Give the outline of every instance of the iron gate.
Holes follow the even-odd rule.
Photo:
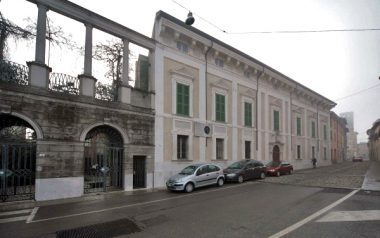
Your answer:
[[[36,151],[36,147],[35,143],[21,143],[17,144],[0,144],[0,156],[1,160],[0,165],[0,197],[2,202],[7,201],[34,199],[35,187],[35,173]]]
[[[123,148],[118,147],[114,147],[102,145],[96,145],[98,146],[85,147],[85,169],[84,182],[85,180],[84,189],[84,193],[103,192],[122,189],[123,185],[122,180],[123,176],[122,175],[123,152]]]

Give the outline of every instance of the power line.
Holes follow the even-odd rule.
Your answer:
[[[374,85],[368,88],[361,90],[349,95],[343,97],[335,100],[333,101],[339,101],[345,99],[349,97],[351,97],[364,92],[374,88],[380,86],[380,82],[379,84]]]
[[[226,34],[233,35],[255,34],[287,34],[318,33],[340,32],[357,32],[376,31],[380,31],[380,28],[362,28],[340,29],[330,29],[308,30],[291,30],[269,31],[257,31],[235,32],[230,32],[223,29],[218,26],[210,21],[202,17],[181,4],[174,0],[170,0],[173,2],[178,5],[184,9],[193,13],[193,14],[220,31]]]

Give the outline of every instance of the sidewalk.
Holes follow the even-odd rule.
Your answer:
[[[365,176],[365,178],[363,182],[362,189],[365,190],[380,191],[380,161],[371,161],[371,163],[370,167]]]

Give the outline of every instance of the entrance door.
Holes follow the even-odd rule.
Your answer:
[[[275,145],[273,148],[273,162],[275,162],[279,163],[280,161],[280,151],[279,146]]]
[[[145,163],[146,161],[145,156],[134,156],[133,159],[133,188],[145,188],[146,186],[146,180],[145,182],[146,174]]]

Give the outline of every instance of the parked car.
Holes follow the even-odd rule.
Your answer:
[[[184,191],[190,193],[196,188],[211,185],[223,186],[225,178],[222,170],[219,166],[212,164],[194,164],[186,167],[179,173],[169,178],[166,183],[167,189],[173,191]]]
[[[270,175],[279,176],[285,174],[292,174],[293,170],[293,166],[287,162],[282,161],[278,162],[272,161],[273,162],[269,162],[266,166],[267,166],[267,174]]]
[[[354,162],[363,162],[363,157],[359,156],[355,157],[353,157],[352,160]]]
[[[240,183],[244,182],[245,180],[254,179],[261,178],[259,179],[264,179],[266,175],[266,166],[261,163],[261,162],[254,160],[243,160],[235,162],[229,166],[223,171],[225,176],[226,181],[232,181]]]

